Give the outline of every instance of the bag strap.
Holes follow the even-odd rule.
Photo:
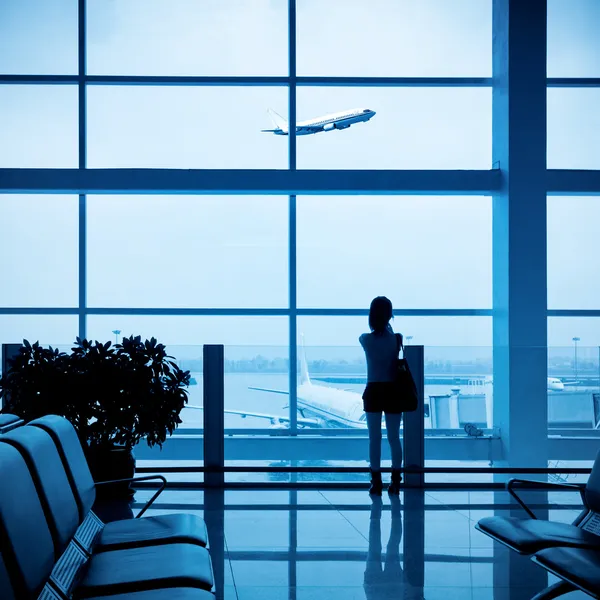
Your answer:
[[[402,334],[398,333],[395,334],[395,335],[397,339],[397,350],[399,356],[401,350],[403,350],[403,338]]]

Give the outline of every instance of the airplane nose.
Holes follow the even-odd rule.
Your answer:
[[[370,116],[372,117],[376,115],[376,111],[372,110],[370,112]]]

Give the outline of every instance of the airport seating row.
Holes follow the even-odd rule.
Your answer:
[[[530,517],[523,519],[511,517],[485,517],[476,524],[475,528],[521,555],[530,556],[533,562],[558,577],[560,581],[535,596],[536,600],[555,598],[575,590],[580,590],[595,598],[600,598],[600,452],[596,458],[588,484],[558,483],[512,479],[507,484],[507,490]],[[583,509],[573,523],[569,524],[538,519],[516,490],[553,490],[556,489],[579,491],[583,503]]]
[[[47,416],[0,435],[0,597],[4,600],[66,600],[72,598],[102,598],[114,600],[158,600],[166,597],[176,600],[214,600],[214,581],[205,522],[192,514],[170,514],[103,523],[92,510],[96,495],[96,488],[80,442],[72,425],[63,417]],[[136,481],[158,477],[164,484],[141,512],[145,512],[167,483],[162,476],[132,478]]]

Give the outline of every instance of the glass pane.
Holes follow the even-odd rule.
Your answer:
[[[78,69],[78,17],[76,0],[1,0],[0,5],[0,73],[11,74],[76,74]]]
[[[596,0],[548,0],[548,54],[547,61],[548,77],[579,77],[583,78],[600,77],[600,39],[598,35],[598,28],[600,24],[600,3]]]
[[[288,157],[286,139],[260,132],[268,126],[266,110],[272,105],[287,105],[287,87],[202,87],[90,86],[88,90],[88,166],[93,168],[128,167],[151,168],[195,168],[199,169],[222,168],[288,168]]]
[[[188,407],[182,412],[183,427],[198,429],[203,427],[203,398],[203,344],[225,344],[225,410],[288,415],[282,408],[287,403],[288,383],[288,319],[284,317],[206,316],[189,317],[170,316],[94,315],[88,317],[88,338],[104,341],[120,341],[123,336],[140,335],[144,338],[156,337],[158,341],[167,345],[168,352],[176,358],[181,367],[191,371],[192,381],[190,386]],[[239,414],[227,413],[225,421],[226,428],[269,428],[270,420],[263,418],[244,418]],[[280,394],[268,393],[269,389],[276,389]],[[240,460],[235,456],[227,456],[228,460]]]
[[[0,263],[0,306],[11,307],[76,307],[78,303],[78,196],[60,196],[0,195],[0,256],[5,257]]]
[[[598,246],[598,224],[600,220],[600,196],[555,197],[548,197],[548,210],[547,214],[548,224],[548,305],[550,309],[600,309],[600,254]]]
[[[491,169],[491,88],[411,88],[299,87],[298,92],[298,168],[308,169]],[[285,145],[285,137],[279,137],[280,144]]]
[[[552,383],[549,387],[548,396],[548,425],[550,434],[566,429],[577,430],[588,437],[600,437],[600,318],[568,317],[553,317],[548,319],[548,375]],[[579,466],[575,464],[566,465],[563,461],[583,459],[574,447],[573,454],[569,454],[569,446],[564,444],[560,446],[562,455],[554,458],[559,460],[550,467]]]
[[[32,342],[38,341],[45,346],[69,345],[73,343],[78,334],[78,317],[74,315],[0,315],[0,344],[7,343],[21,344],[24,338]]]
[[[371,298],[381,294],[387,295],[397,308],[491,308],[492,298],[491,197],[363,196],[304,196],[297,199],[297,274],[298,306],[305,307],[368,308]]]
[[[78,119],[77,88],[73,86],[9,85],[0,85],[0,164],[5,168],[74,168],[78,166]]]
[[[368,5],[358,0],[297,0],[297,70],[299,75],[326,76],[468,76],[490,77],[492,69],[492,0],[371,0]]]
[[[218,196],[88,196],[88,305],[104,307],[194,307],[208,308],[239,307],[247,308],[284,307],[288,302],[288,197]],[[137,240],[125,249],[125,239]]]
[[[549,169],[600,169],[600,112],[598,108],[600,104],[600,88],[549,88],[548,93],[548,109],[547,118],[548,122],[547,139],[547,165]]]
[[[587,347],[596,347],[600,346],[600,318],[580,317],[550,317],[548,320],[548,346],[552,348],[570,348],[570,355],[574,356],[574,348],[575,344],[573,338],[579,338],[578,343],[579,349]]]
[[[90,74],[121,75],[185,75],[190,76],[213,75],[220,76],[233,75],[286,75],[288,62],[287,0],[169,0],[87,0],[88,70]]]
[[[489,348],[492,344],[492,317],[420,317],[398,316],[392,322],[393,329],[397,332],[402,332],[407,343],[435,347],[443,347],[453,349],[460,347],[484,347]],[[369,331],[367,317],[343,317],[301,316],[297,318],[299,339],[304,338],[309,369],[311,371],[310,362],[321,358],[325,359],[330,352],[334,350],[347,361],[358,359],[363,360],[363,351],[357,340],[361,334]]]

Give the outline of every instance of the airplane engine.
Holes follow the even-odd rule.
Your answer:
[[[336,128],[335,124],[333,123],[328,123],[323,126],[323,131],[330,131]]]

